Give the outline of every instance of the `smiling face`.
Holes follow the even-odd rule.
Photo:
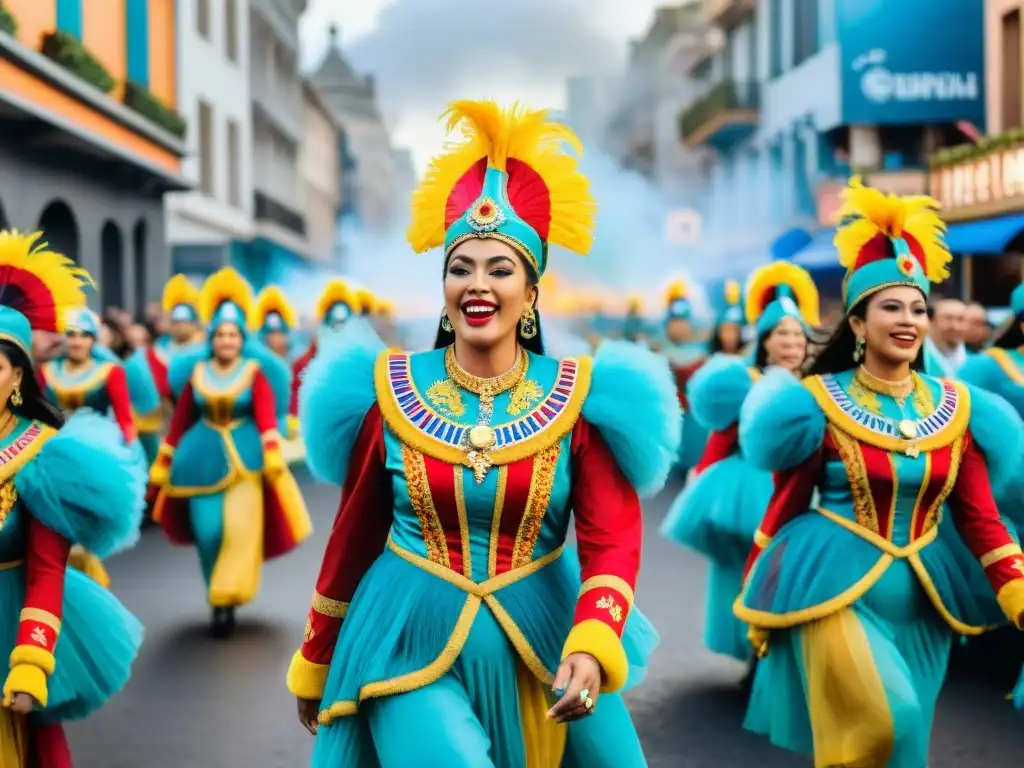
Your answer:
[[[494,239],[473,238],[459,245],[450,257],[444,280],[445,309],[458,340],[474,347],[484,349],[499,345],[507,340],[516,338],[517,326],[528,303],[532,305],[536,301],[537,291],[525,263],[510,246]]]
[[[65,333],[67,356],[74,362],[83,362],[90,357],[94,341],[93,337],[78,330],[70,330]]]
[[[917,358],[929,327],[926,301],[920,290],[907,286],[895,286],[878,292],[869,298],[863,318],[852,316],[849,321],[851,328],[858,337],[865,339],[865,359],[889,367],[913,363]]]
[[[243,338],[238,326],[229,322],[223,322],[216,329],[211,339],[211,345],[214,356],[219,362],[227,364],[232,362],[238,358],[242,348]]]
[[[806,356],[807,340],[803,327],[797,319],[791,316],[785,316],[765,338],[763,344],[765,349],[767,365],[780,366],[791,371],[797,370],[803,363]]]

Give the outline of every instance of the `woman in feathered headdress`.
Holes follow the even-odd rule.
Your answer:
[[[150,482],[159,489],[152,515],[173,543],[196,546],[212,611],[212,631],[217,638],[229,635],[234,627],[234,608],[250,603],[258,590],[263,562],[291,551],[312,532],[305,504],[284,460],[278,424],[285,419],[291,382],[286,364],[252,336],[253,295],[249,284],[235,271],[226,267],[206,280],[200,298],[200,316],[206,324],[209,341],[200,348],[174,357],[169,368],[169,385],[179,395],[170,427],[150,472]]]
[[[928,331],[927,299],[931,284],[947,277],[948,254],[935,201],[923,197],[897,198],[851,180],[834,243],[847,273],[844,283],[845,318],[799,383],[787,374],[763,376],[743,403],[739,439],[743,454],[754,466],[778,473],[774,493],[749,557],[744,589],[735,606],[736,616],[751,626],[751,641],[761,657],[745,727],[768,736],[779,746],[813,755],[817,765],[864,765],[915,768],[926,765],[933,717],[954,636],[979,634],[1002,620],[1024,625],[1024,556],[1000,517],[992,497],[1019,468],[1024,444],[1024,424],[1006,402],[960,383],[919,374],[922,344]],[[974,600],[969,578],[950,541],[955,539],[972,552],[991,584],[996,600]],[[819,506],[809,507],[816,490]]]
[[[290,360],[290,333],[297,328],[297,316],[285,293],[279,286],[271,285],[263,289],[257,296],[254,323],[259,330],[261,341],[284,361]]]
[[[811,329],[818,324],[818,293],[808,272],[789,263],[778,261],[754,271],[747,280],[746,319],[756,330],[753,366],[734,354],[716,354],[696,371],[687,384],[688,417],[708,436],[704,451],[685,490],[677,497],[661,526],[664,536],[704,555],[709,561],[704,639],[708,649],[746,662],[752,656],[744,625],[733,616],[732,605],[740,591],[746,555],[772,494],[772,475],[751,465],[739,450],[740,410],[755,380],[767,369],[775,366],[795,373],[804,360]],[[734,291],[720,319],[737,326],[744,318]],[[740,335],[738,327],[731,340],[738,343]]]
[[[36,379],[31,356],[33,331],[64,333],[71,310],[84,308],[89,275],[64,256],[51,251],[34,236],[4,230],[0,234],[0,450],[5,458],[0,469],[0,615],[0,656],[10,661],[0,704],[0,765],[12,768],[71,765],[71,758],[59,723],[94,712],[125,685],[142,640],[142,626],[109,592],[77,570],[66,568],[72,544],[80,544],[103,558],[135,542],[144,502],[145,476],[113,421],[85,410],[67,419],[48,402]]]
[[[293,658],[287,679],[304,724],[318,735],[311,765],[361,764],[388,768],[411,765],[578,766],[629,768],[646,762],[618,690],[638,680],[657,635],[633,607],[642,525],[639,495],[662,486],[678,446],[680,413],[668,369],[653,353],[626,342],[606,342],[596,357],[558,360],[545,356],[536,287],[547,266],[550,243],[584,254],[590,249],[596,206],[570,148],[579,148],[575,134],[542,111],[502,110],[492,102],[461,101],[449,109],[449,129],[462,128],[462,139],[435,160],[414,197],[409,239],[417,253],[440,248],[443,304],[434,351],[415,354],[386,349],[364,328],[353,326],[322,347],[302,387],[303,435],[313,473],[343,485],[337,521],[326,550],[301,649]],[[579,557],[564,549],[570,511],[575,517]]]

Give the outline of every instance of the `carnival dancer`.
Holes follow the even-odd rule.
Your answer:
[[[621,334],[623,339],[631,342],[647,344],[648,340],[643,315],[643,303],[641,298],[637,296],[629,296],[626,302],[626,314],[622,326]]]
[[[143,470],[147,465],[143,449],[138,440],[132,411],[125,370],[119,358],[97,341],[100,324],[98,316],[86,307],[71,307],[64,321],[65,350],[62,355],[37,367],[37,378],[41,389],[52,403],[62,410],[67,417],[81,408],[91,409],[105,416],[109,414],[120,430],[124,444],[135,454]],[[110,588],[111,580],[100,558],[76,542],[71,553],[71,564],[88,575],[104,587]]]
[[[864,186],[855,177],[846,193],[835,244],[847,275],[844,282],[846,317],[810,368],[811,375],[800,384],[787,373],[768,373],[753,387],[740,412],[740,446],[750,464],[778,474],[769,508],[755,536],[743,592],[735,606],[737,616],[751,626],[751,639],[760,657],[745,726],[784,748],[813,755],[816,766],[860,765],[893,768],[920,768],[927,764],[930,731],[954,633],[979,634],[1001,619],[971,597],[962,569],[939,530],[943,503],[947,501],[955,526],[990,581],[1002,611],[1019,628],[1024,620],[1024,557],[999,516],[992,494],[1021,466],[1023,424],[1006,402],[961,383],[918,374],[928,322],[926,302],[931,283],[948,277],[948,254],[936,202],[924,197],[898,198]],[[810,507],[815,489],[820,502]]]
[[[342,501],[319,576],[302,647],[293,658],[287,679],[304,724],[318,735],[311,765],[411,766],[643,766],[644,756],[619,692],[651,651],[654,632],[630,615],[641,547],[642,519],[637,489],[650,493],[662,486],[678,447],[680,415],[669,371],[658,357],[632,344],[607,342],[595,358],[557,360],[543,356],[535,287],[546,266],[549,243],[585,254],[591,244],[595,207],[586,179],[564,145],[580,146],[571,131],[542,112],[502,111],[492,102],[461,101],[449,108],[449,128],[461,127],[464,140],[435,160],[414,197],[409,239],[417,253],[444,246],[444,306],[434,351],[414,354],[383,350],[379,340],[359,325],[347,329],[318,355],[302,388],[304,434],[313,469],[321,478],[343,482]],[[575,514],[579,562],[563,556],[570,509]]]
[[[740,592],[746,557],[773,490],[772,475],[747,463],[738,446],[740,408],[754,381],[769,367],[776,366],[796,374],[804,362],[812,329],[820,323],[818,293],[810,274],[789,262],[776,261],[754,271],[747,281],[746,319],[756,328],[754,365],[734,355],[717,354],[701,367],[688,383],[688,398],[692,419],[711,436],[692,480],[673,503],[661,527],[662,535],[704,555],[709,561],[706,600],[704,642],[711,651],[745,661],[752,659],[746,628],[733,614],[732,606]]]
[[[362,308],[356,293],[344,279],[334,278],[326,285],[317,302],[316,313],[318,332],[305,352],[293,363],[291,391],[288,413],[288,436],[293,437],[299,434],[299,388],[307,368],[317,354],[319,334],[326,330],[339,330],[352,318],[362,314]]]
[[[249,333],[247,322],[253,301],[251,288],[238,273],[227,267],[208,278],[201,292],[201,311],[211,340],[202,349],[178,355],[170,364],[169,383],[179,395],[169,430],[150,473],[151,483],[159,488],[153,515],[173,543],[196,546],[212,612],[212,631],[216,637],[227,637],[233,630],[235,608],[249,603],[258,591],[263,561],[288,553],[311,533],[311,527],[303,498],[282,457],[278,420],[285,415],[290,383],[286,365]]]
[[[297,314],[281,288],[276,285],[269,285],[256,296],[255,325],[259,330],[261,341],[272,351],[287,363],[290,359],[290,334],[297,326]]]
[[[0,449],[5,457],[0,473],[0,652],[11,663],[3,687],[0,711],[0,764],[6,768],[69,768],[72,759],[60,723],[88,716],[124,687],[142,640],[143,628],[111,593],[76,570],[65,567],[73,541],[104,557],[132,544],[137,536],[145,483],[144,473],[126,446],[115,423],[87,410],[66,418],[46,400],[32,369],[32,331],[63,332],[67,310],[85,305],[84,287],[93,284],[87,273],[66,257],[47,250],[38,237],[5,230],[0,235]]]
[[[356,289],[356,299],[360,308],[359,314],[364,317],[373,317],[376,313],[378,298],[368,288],[361,287]]]

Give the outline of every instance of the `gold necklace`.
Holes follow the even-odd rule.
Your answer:
[[[466,459],[473,470],[475,481],[479,484],[483,482],[487,472],[493,464],[489,452],[496,442],[497,436],[491,424],[493,415],[494,397],[517,386],[525,377],[528,367],[528,357],[522,347],[518,349],[516,362],[510,370],[494,378],[481,378],[468,373],[458,364],[453,345],[447,348],[445,355],[445,367],[449,377],[457,386],[479,396],[480,400],[477,425],[465,431],[463,439],[463,449],[467,451]]]
[[[863,387],[873,392],[891,397],[899,408],[901,417],[896,426],[900,437],[911,442],[904,450],[904,454],[910,458],[917,458],[921,451],[912,441],[917,440],[918,422],[908,417],[905,410],[906,399],[915,392],[919,384],[919,379],[913,372],[905,379],[895,382],[882,379],[873,375],[862,365],[857,370],[855,374],[855,380]]]

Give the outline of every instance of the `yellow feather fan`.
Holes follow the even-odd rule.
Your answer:
[[[16,230],[1,230],[0,235],[0,304],[11,307],[25,316],[34,330],[64,332],[67,310],[86,305],[86,287],[96,287],[88,272],[65,255],[49,250],[47,242],[41,242],[42,232],[23,234]]]
[[[929,281],[938,283],[949,277],[948,265],[953,259],[945,245],[943,237],[946,227],[938,215],[939,203],[931,197],[923,196],[898,197],[863,185],[859,177],[852,177],[848,188],[843,192],[844,202],[839,212],[841,224],[837,231],[833,242],[838,251],[840,263],[848,270],[853,269],[863,246],[879,234],[889,237],[900,237],[906,232],[920,243],[925,257],[924,272]]]
[[[356,290],[356,299],[358,303],[360,313],[365,315],[375,313],[376,309],[377,300],[374,294],[369,290],[365,288],[360,288]]]
[[[359,314],[361,310],[361,305],[356,294],[343,279],[335,278],[328,283],[317,302],[316,311],[317,321],[323,323],[326,318],[328,312],[333,305],[340,302],[346,304],[351,310],[353,314]]]
[[[774,261],[755,270],[750,274],[745,288],[746,300],[745,311],[748,323],[755,324],[768,304],[765,299],[774,288],[776,296],[779,287],[784,286],[789,290],[806,323],[814,328],[820,325],[819,294],[812,277],[806,270],[786,261]]]
[[[275,285],[269,285],[257,295],[254,322],[254,327],[261,327],[270,313],[277,313],[288,328],[297,328],[297,316],[295,310],[280,287]]]
[[[597,205],[590,191],[588,179],[580,172],[576,156],[564,150],[567,144],[577,155],[582,154],[582,145],[573,131],[565,125],[549,120],[547,110],[528,111],[515,104],[503,111],[494,101],[463,101],[453,102],[441,119],[447,118],[447,133],[460,129],[463,141],[446,143],[443,154],[434,158],[412,200],[412,219],[406,238],[418,254],[445,244],[445,217],[448,198],[456,184],[473,165],[486,157],[491,167],[505,172],[509,158],[528,164],[544,180],[550,198],[550,223],[547,241],[582,255],[588,253],[592,245]]]
[[[252,287],[237,271],[230,267],[225,267],[210,276],[205,282],[200,293],[199,309],[201,318],[205,324],[210,323],[217,311],[224,302],[230,301],[239,306],[251,327],[253,318],[254,299]]]
[[[176,306],[183,305],[198,307],[200,292],[189,279],[182,274],[176,274],[165,285],[162,296],[162,309],[169,314]]]
[[[665,296],[666,304],[671,304],[675,301],[687,298],[687,288],[685,283],[681,280],[676,280],[667,288]]]
[[[741,288],[739,283],[735,280],[726,280],[724,287],[724,298],[726,303],[731,306],[734,305],[739,304],[741,299]]]

